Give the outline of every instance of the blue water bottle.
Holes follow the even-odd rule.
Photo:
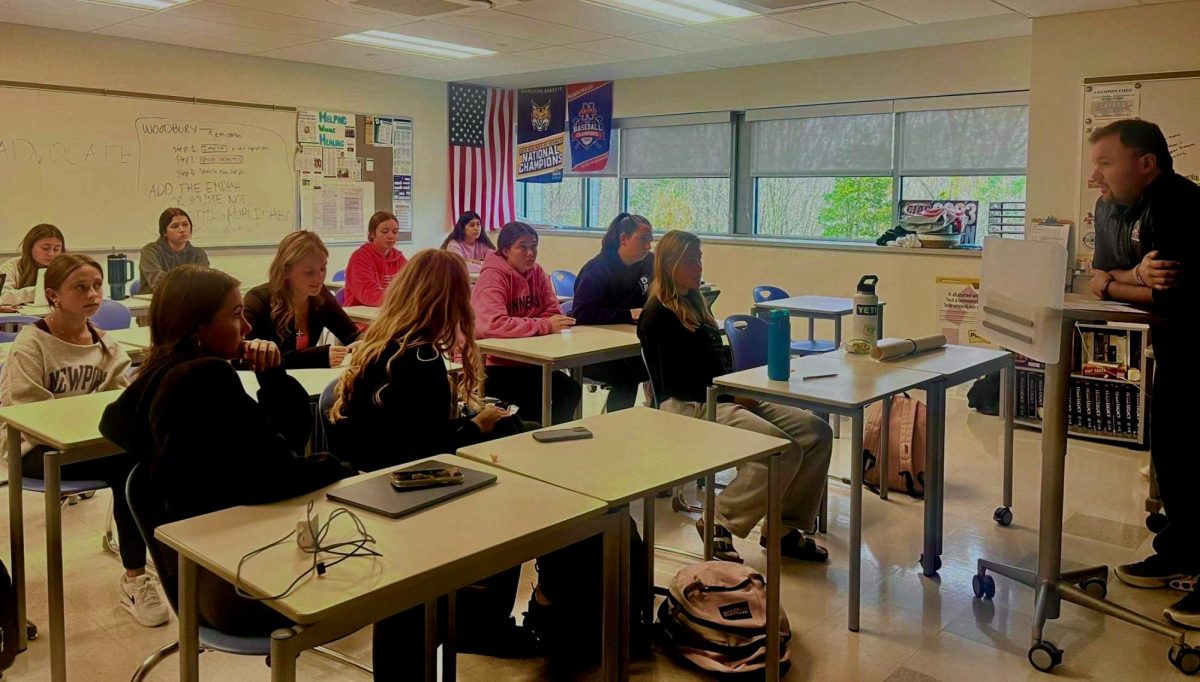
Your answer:
[[[773,381],[788,381],[790,376],[790,318],[788,310],[774,309],[769,312],[768,321],[767,346],[767,358],[768,378]]]

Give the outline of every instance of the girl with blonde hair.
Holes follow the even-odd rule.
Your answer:
[[[283,354],[284,364],[288,369],[340,366],[348,353],[345,345],[317,345],[323,329],[328,329],[343,344],[352,344],[358,339],[360,332],[325,286],[328,251],[317,234],[310,231],[296,231],[284,237],[270,266],[268,282],[250,290],[244,296],[244,314],[251,328],[246,338],[273,341]]]
[[[707,390],[714,377],[732,372],[732,361],[719,333],[714,317],[699,292],[703,269],[700,239],[693,234],[676,230],[667,233],[658,243],[651,295],[639,319],[638,331],[660,409],[704,419]],[[793,443],[780,458],[785,489],[783,495],[783,521],[790,529],[782,535],[782,553],[793,558],[818,562],[827,561],[828,552],[803,534],[813,526],[825,487],[832,449],[832,430],[828,424],[808,412],[790,407],[742,398],[717,404],[717,422],[789,440]],[[744,539],[766,514],[767,467],[759,461],[739,466],[737,475],[717,499],[714,545],[718,558],[739,562],[743,561],[732,543],[733,534]],[[703,534],[703,519],[696,527]]]

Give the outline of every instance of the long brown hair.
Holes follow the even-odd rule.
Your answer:
[[[674,270],[690,248],[700,249],[700,239],[694,234],[679,230],[673,230],[666,233],[658,242],[654,268],[654,280],[651,286],[651,295],[659,299],[662,305],[673,312],[688,331],[693,333],[702,323],[716,327],[716,321],[698,289],[689,290],[687,294],[680,293],[673,277]]]
[[[399,222],[394,213],[387,211],[378,211],[371,216],[368,223],[368,239],[369,241],[374,239],[378,226],[389,220]]]
[[[139,371],[140,375],[150,375],[163,365],[177,362],[197,354],[194,334],[219,312],[231,290],[236,290],[241,282],[226,273],[200,265],[189,264],[176,267],[169,271],[155,288],[149,312],[151,347]]]
[[[160,236],[164,236],[168,227],[174,218],[181,216],[187,219],[194,233],[194,225],[189,215],[184,209],[176,207],[171,207],[166,209],[160,214],[159,221],[159,232]]]
[[[86,267],[94,268],[103,280],[104,272],[100,265],[92,258],[85,254],[60,254],[47,266],[44,285],[47,290],[53,289],[57,292],[63,285],[73,272],[81,268]],[[101,351],[106,357],[114,354],[108,345],[101,344]],[[86,323],[89,330],[94,329],[89,319]],[[55,305],[54,301],[50,300],[51,306]]]
[[[63,251],[66,251],[65,239],[63,233],[55,225],[42,223],[31,228],[22,241],[20,248],[20,256],[17,269],[18,277],[15,285],[19,288],[25,288],[36,284],[38,267],[33,258],[32,251],[36,242],[48,238],[57,238],[63,245]]]
[[[474,339],[474,315],[471,303],[470,283],[465,261],[454,253],[427,248],[416,254],[388,288],[378,317],[359,340],[357,349],[351,356],[351,367],[338,381],[330,414],[331,421],[336,422],[346,418],[356,382],[366,369],[380,359],[389,344],[395,342],[400,346],[391,357],[397,357],[413,347],[430,344],[442,357],[449,356],[457,348],[461,350],[462,369],[456,382],[451,378],[452,399],[447,408],[449,417],[455,416],[459,399],[474,407],[481,402],[483,372],[480,354]],[[389,367],[388,382],[394,381]],[[379,392],[372,397],[378,405]]]
[[[274,321],[279,338],[284,339],[289,333],[289,327],[296,316],[292,306],[292,296],[286,281],[291,269],[299,262],[313,253],[321,253],[328,259],[328,250],[315,232],[307,231],[296,231],[284,237],[281,241],[269,268],[268,284],[270,299],[271,316]]]

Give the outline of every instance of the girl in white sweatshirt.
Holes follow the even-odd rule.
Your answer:
[[[89,319],[98,310],[103,296],[103,275],[99,263],[84,254],[58,255],[46,270],[45,291],[52,310],[44,319],[22,328],[12,346],[0,378],[0,404],[9,405],[37,402],[123,388],[128,385],[129,356],[115,343],[92,325]],[[168,612],[159,595],[155,578],[146,572],[146,548],[130,512],[125,496],[125,482],[135,462],[128,454],[122,454],[63,466],[61,473],[63,480],[103,480],[112,489],[114,516],[120,540],[120,553],[125,572],[120,581],[120,603],[140,624],[151,627],[167,623]],[[44,479],[44,446],[26,439],[21,445],[23,476]]]
[[[65,251],[65,240],[63,234],[56,226],[48,224],[39,224],[31,229],[23,239],[20,248],[20,255],[9,260],[0,266],[0,275],[5,275],[0,296],[0,304],[9,305],[29,304],[34,301],[38,270],[45,268],[60,254]]]

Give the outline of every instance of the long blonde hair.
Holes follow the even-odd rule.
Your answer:
[[[328,250],[315,232],[307,231],[297,231],[289,234],[282,239],[269,268],[268,286],[270,297],[271,316],[274,321],[279,338],[283,339],[291,333],[289,329],[296,315],[292,302],[292,296],[286,281],[289,272],[297,263],[317,251],[328,258]]]
[[[346,409],[351,401],[355,383],[368,367],[379,360],[390,343],[398,343],[399,349],[389,359],[388,383],[396,379],[390,375],[390,360],[417,346],[430,345],[445,357],[460,349],[462,366],[457,381],[450,378],[452,398],[447,410],[451,418],[457,414],[457,401],[462,400],[477,408],[481,402],[483,376],[481,356],[474,340],[474,320],[469,279],[465,261],[453,252],[427,248],[416,254],[388,288],[378,317],[361,337],[357,348],[351,357],[351,367],[339,380],[335,390],[335,400],[330,411],[330,421],[337,422],[347,417]],[[372,398],[379,405],[379,391]]]
[[[698,289],[689,290],[687,294],[681,296],[673,276],[674,271],[689,248],[700,248],[700,239],[694,234],[678,230],[668,231],[659,241],[656,250],[654,270],[654,280],[651,286],[651,295],[657,298],[663,306],[672,311],[689,332],[693,332],[704,323],[716,327],[716,321]]]

